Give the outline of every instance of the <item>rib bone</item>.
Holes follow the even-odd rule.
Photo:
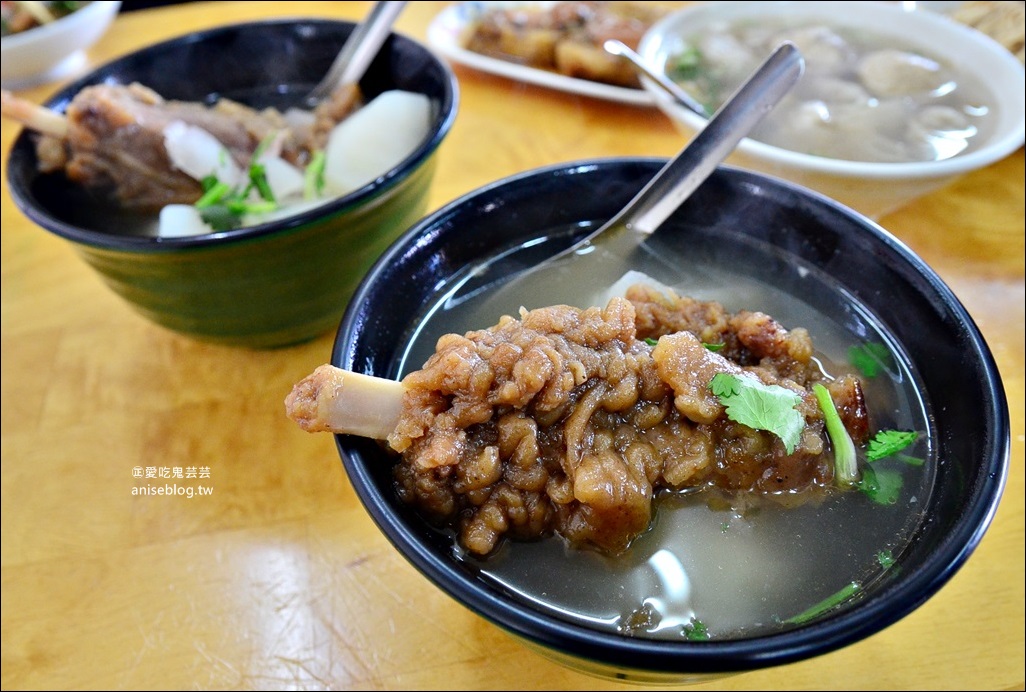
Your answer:
[[[22,98],[16,96],[6,89],[0,93],[0,111],[2,115],[20,123],[29,129],[62,138],[67,136],[68,130],[68,123],[66,118],[61,114]]]
[[[356,435],[384,441],[395,429],[400,417],[404,388],[401,382],[348,371],[329,365],[321,365],[295,385],[285,400],[286,414],[307,432],[326,432]]]

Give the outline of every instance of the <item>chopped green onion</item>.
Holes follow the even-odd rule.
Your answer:
[[[257,162],[259,159],[278,135],[277,131],[264,137],[256,146],[250,158],[250,162]]]
[[[275,197],[267,180],[265,165],[258,163],[252,163],[249,168],[249,178],[252,184],[256,189],[260,197],[264,200],[271,202],[276,202]]]
[[[225,182],[217,181],[212,184],[195,204],[194,206],[199,209],[203,209],[218,203],[231,191],[231,187]]]
[[[861,588],[859,583],[853,581],[835,593],[799,614],[783,621],[788,624],[803,624],[816,618],[826,612],[846,601],[856,594]]]
[[[838,482],[845,485],[853,485],[859,481],[858,461],[855,446],[843,423],[840,418],[829,392],[825,386],[818,382],[812,385],[812,389],[824,417],[826,429],[834,449],[835,461],[835,477]]]
[[[206,192],[218,184],[219,181],[216,175],[211,174],[204,177],[201,181],[201,186],[203,191]]]
[[[250,201],[243,199],[231,199],[226,202],[225,206],[233,213],[240,215],[248,213],[252,214],[269,212],[279,208],[276,203],[269,201]]]
[[[326,161],[326,157],[323,150],[319,150],[314,152],[311,160],[304,172],[304,199],[309,200],[317,198],[323,191],[325,181],[324,176]]]

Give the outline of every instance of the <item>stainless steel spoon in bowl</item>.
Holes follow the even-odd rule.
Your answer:
[[[594,299],[587,286],[612,285],[624,274],[624,266],[636,269],[635,264],[663,264],[666,281],[676,284],[681,278],[675,265],[645,243],[646,239],[705,181],[736,146],[792,88],[804,71],[804,60],[794,44],[785,43],[778,47],[718,111],[705,126],[618,214],[570,247],[521,271],[508,280],[499,276],[489,282],[490,268],[481,267],[471,282],[480,296],[486,284],[489,289],[484,314],[497,318],[502,314],[516,314],[520,306],[533,307],[563,303],[586,307]]]
[[[582,241],[581,245],[594,242],[621,229],[644,234],[651,233],[668,218],[735,148],[740,141],[757,125],[790,90],[804,72],[804,61],[796,47],[790,43],[784,43],[776,49],[715,114],[706,125],[642,190],[619,214]]]
[[[369,66],[390,34],[392,25],[407,3],[403,1],[389,1],[378,1],[363,21],[359,23],[350,35],[327,73],[305,98],[303,104],[307,108],[313,108],[343,84],[358,82]]]

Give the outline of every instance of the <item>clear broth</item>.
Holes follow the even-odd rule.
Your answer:
[[[651,528],[620,557],[607,557],[590,550],[570,548],[558,537],[532,542],[505,542],[494,555],[481,559],[464,554],[454,540],[453,554],[483,577],[541,610],[579,624],[644,637],[682,639],[697,619],[714,639],[753,636],[790,627],[787,621],[855,582],[862,593],[886,571],[880,554],[897,559],[923,517],[933,479],[929,407],[920,395],[913,368],[876,319],[827,276],[779,250],[739,234],[727,240],[690,228],[686,254],[651,237],[637,255],[625,259],[597,250],[507,284],[502,277],[533,266],[580,228],[555,232],[548,240],[525,244],[467,270],[432,306],[412,333],[401,362],[401,375],[419,367],[432,352],[440,334],[485,328],[496,323],[501,314],[553,304],[604,305],[612,285],[629,270],[637,270],[693,298],[719,301],[729,310],[751,309],[767,312],[787,327],[806,327],[825,363],[847,363],[849,346],[882,342],[892,354],[887,372],[865,382],[873,429],[919,430],[920,439],[909,453],[927,460],[917,468],[891,459],[875,462],[901,471],[904,485],[897,504],[881,506],[854,489],[790,508],[773,501],[750,500],[747,507],[731,506],[707,491],[658,494]]]

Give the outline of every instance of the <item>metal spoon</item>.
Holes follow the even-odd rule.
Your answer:
[[[312,109],[321,101],[327,97],[343,84],[357,83],[378,53],[382,45],[391,33],[391,26],[408,2],[402,1],[379,1],[373,7],[365,20],[358,24],[347,40],[327,73],[318,85],[311,90],[304,100],[304,105]]]
[[[604,42],[603,47],[606,52],[626,58],[640,71],[662,88],[673,98],[685,107],[703,117],[707,118],[709,114],[706,108],[678,85],[663,74],[656,71],[648,65],[640,55],[620,40],[611,39]]]
[[[649,234],[659,227],[701,184],[796,83],[804,71],[804,61],[796,47],[790,43],[784,43],[776,49],[716,113],[707,124],[645,187],[620,213],[581,242],[588,243],[619,228]]]
[[[804,61],[794,44],[786,43],[778,48],[729,99],[699,133],[615,216],[569,248],[549,257],[505,280],[491,276],[489,269],[476,270],[473,292],[480,295],[486,285],[494,286],[484,299],[485,315],[515,314],[524,301],[535,301],[539,304],[578,303],[595,299],[588,286],[612,285],[623,272],[624,265],[635,267],[646,256],[665,267],[668,279],[680,281],[676,264],[656,248],[649,247],[645,241],[713,172],[751,130],[790,90],[804,72]],[[453,302],[465,300],[470,295],[456,295]]]

